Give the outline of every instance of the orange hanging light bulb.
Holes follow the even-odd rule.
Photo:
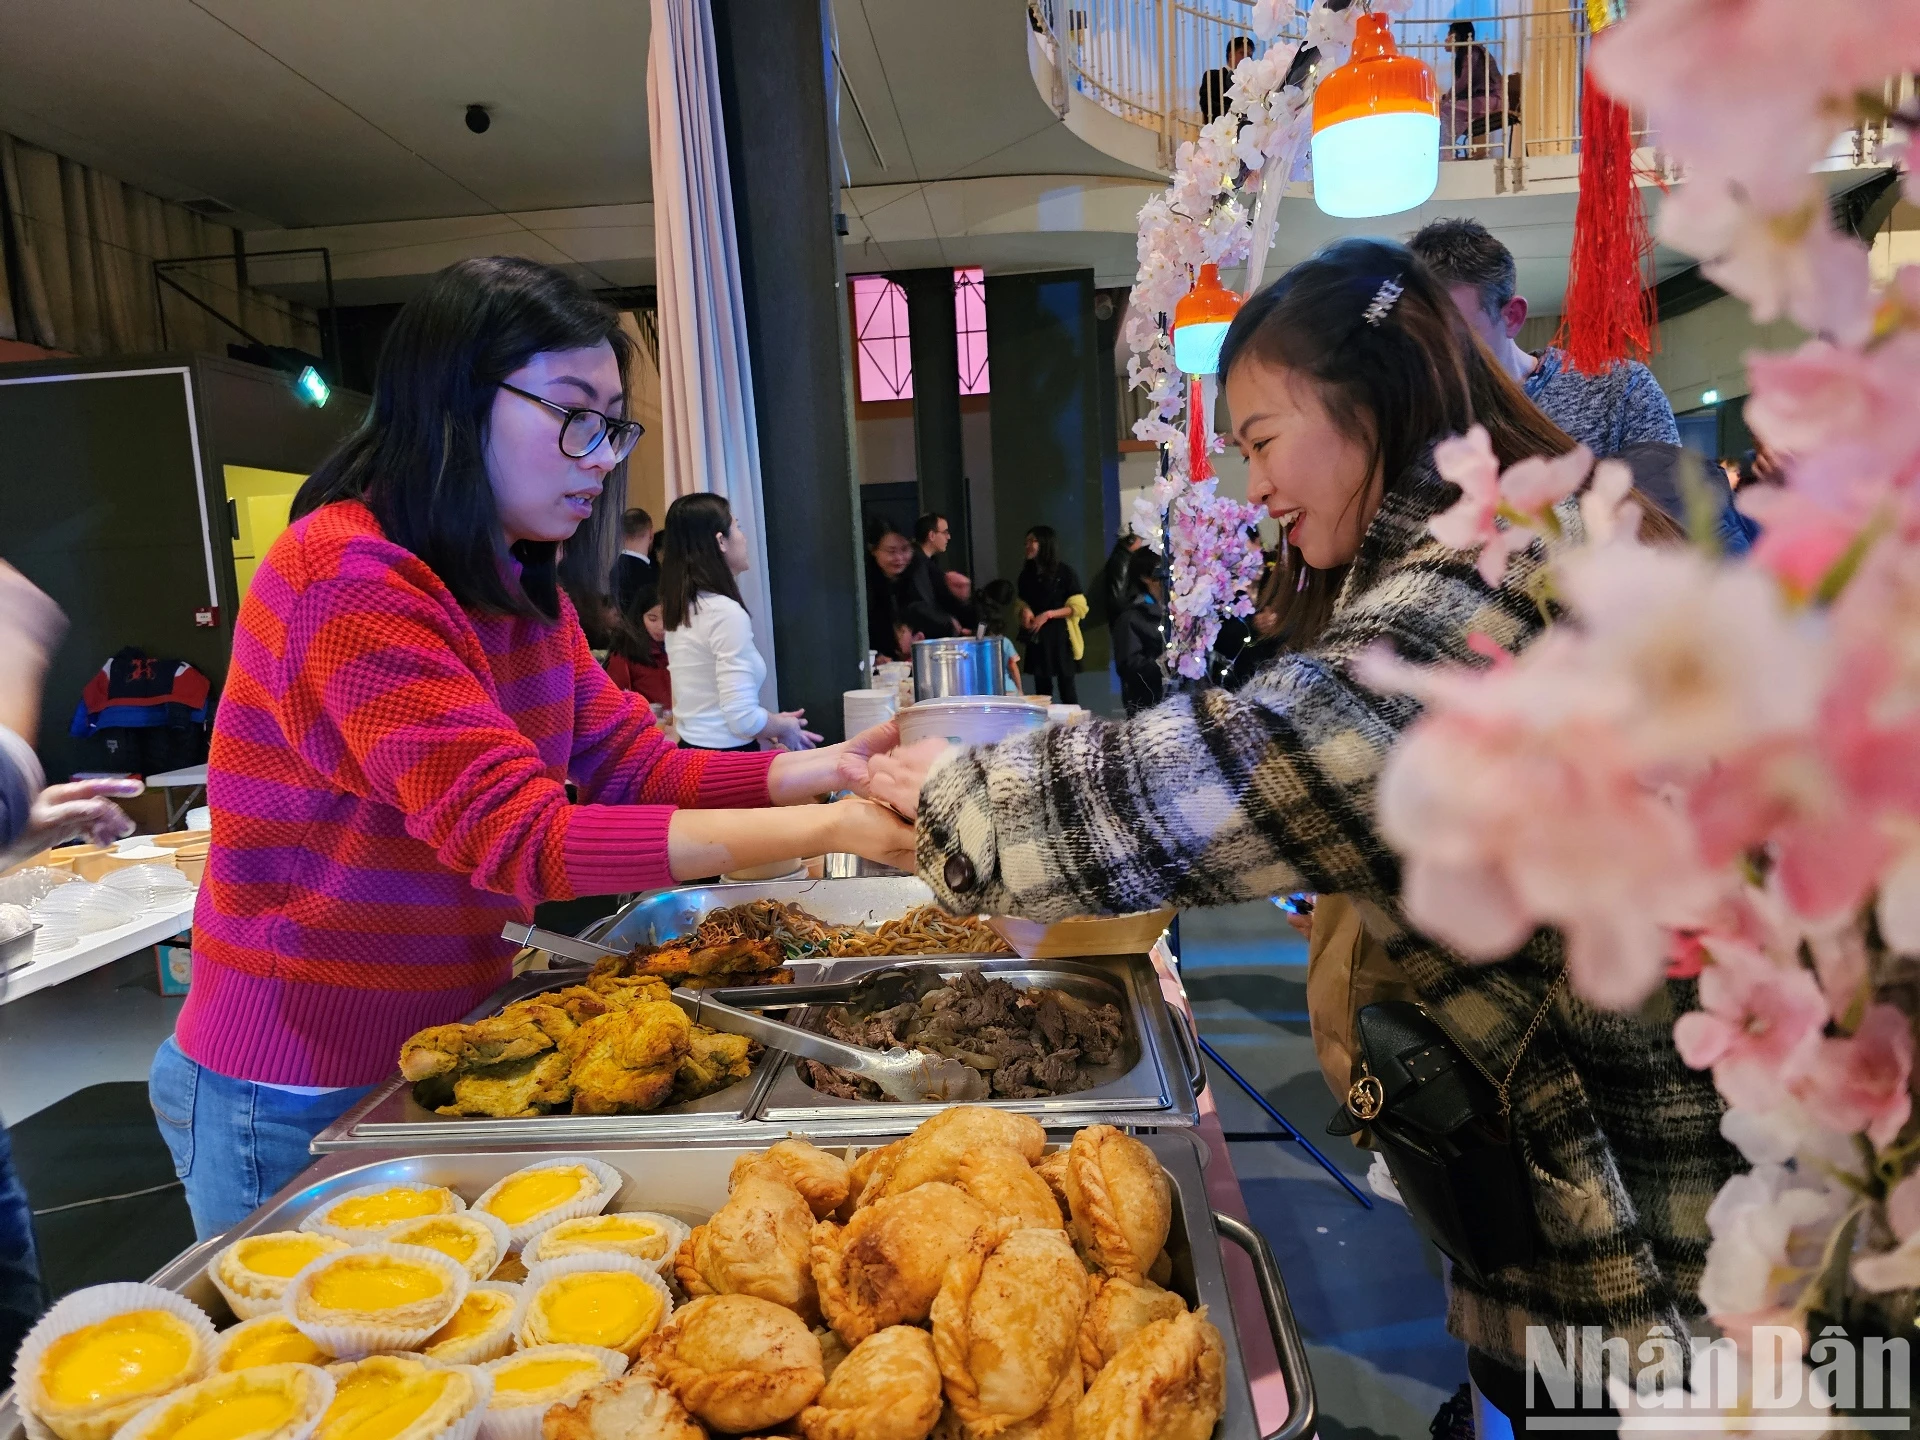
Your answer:
[[[1324,213],[1345,219],[1389,215],[1416,207],[1431,197],[1438,183],[1440,129],[1438,89],[1431,69],[1419,60],[1398,54],[1387,15],[1368,13],[1358,18],[1350,59],[1322,79],[1314,94],[1312,147],[1314,199]]]
[[[1190,375],[1216,374],[1221,347],[1229,327],[1241,304],[1241,297],[1220,284],[1217,263],[1200,266],[1199,275],[1187,294],[1176,303],[1173,318],[1174,359],[1178,370]]]

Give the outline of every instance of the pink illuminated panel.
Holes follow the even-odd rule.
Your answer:
[[[851,277],[854,310],[858,397],[863,402],[889,401],[912,398],[913,392],[907,302],[902,288],[882,275],[870,274]]]
[[[959,390],[962,395],[986,394],[990,391],[983,270],[973,268],[955,270],[956,322],[958,345]]]

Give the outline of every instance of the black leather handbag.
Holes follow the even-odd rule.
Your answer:
[[[1504,1080],[1497,1080],[1476,1062],[1415,1002],[1387,1001],[1362,1007],[1355,1020],[1361,1072],[1349,1090],[1346,1106],[1327,1127],[1330,1134],[1347,1135],[1368,1128],[1416,1227],[1471,1278],[1484,1283],[1495,1271],[1534,1260],[1537,1233],[1527,1168],[1510,1129],[1508,1088],[1521,1059],[1552,1004],[1559,982],[1556,978],[1528,1028]]]

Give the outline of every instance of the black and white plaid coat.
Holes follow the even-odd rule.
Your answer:
[[[1472,966],[1407,926],[1398,906],[1400,867],[1374,828],[1374,787],[1388,749],[1419,709],[1411,699],[1374,694],[1350,675],[1353,659],[1384,638],[1407,660],[1480,664],[1466,643],[1476,631],[1517,652],[1542,633],[1541,617],[1523,587],[1547,555],[1540,545],[1516,559],[1503,587],[1488,588],[1466,554],[1442,547],[1425,528],[1459,493],[1425,465],[1392,489],[1369,528],[1326,631],[1313,649],[1279,658],[1236,695],[1215,689],[1175,697],[1127,722],[1061,727],[954,756],[929,775],[920,800],[918,869],[948,909],[1043,918],[1225,904],[1299,890],[1353,895],[1436,1019],[1492,1073],[1504,1076],[1564,954],[1557,935],[1543,931],[1506,963]],[[1700,1309],[1695,1296],[1708,1239],[1705,1211],[1738,1159],[1718,1133],[1721,1105],[1708,1075],[1683,1066],[1670,1042],[1673,1014],[1694,1002],[1691,984],[1670,984],[1637,1016],[1598,1011],[1562,990],[1513,1079],[1515,1128],[1532,1174],[1542,1247],[1533,1267],[1499,1272],[1485,1288],[1454,1276],[1448,1328],[1462,1340],[1518,1367],[1528,1326],[1594,1326],[1633,1338],[1657,1323],[1682,1328]],[[1566,506],[1562,517],[1577,535],[1578,514]]]

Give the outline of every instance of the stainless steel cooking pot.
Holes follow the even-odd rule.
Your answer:
[[[956,696],[996,696],[1013,692],[1009,660],[1012,654],[1012,643],[1004,637],[944,637],[918,641],[912,645],[915,701]]]

